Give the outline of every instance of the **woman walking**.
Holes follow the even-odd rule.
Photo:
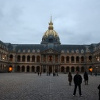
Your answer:
[[[72,75],[70,71],[68,74],[68,79],[70,87],[71,85],[72,79]]]

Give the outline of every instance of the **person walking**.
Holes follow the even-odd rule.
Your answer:
[[[74,77],[74,89],[73,96],[75,96],[77,87],[79,88],[79,95],[82,96],[81,89],[82,78],[80,74],[79,76],[79,72],[77,71],[75,76]]]
[[[98,87],[99,91],[99,100],[100,100],[100,83]]]
[[[85,70],[84,75],[84,79],[85,85],[88,85],[88,74]]]
[[[72,79],[72,75],[70,71],[68,74],[68,79],[70,87],[71,85]]]

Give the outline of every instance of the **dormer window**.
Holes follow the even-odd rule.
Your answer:
[[[33,48],[32,52],[34,53],[35,51]]]
[[[28,50],[28,54],[30,51],[31,50]]]
[[[84,50],[82,48],[81,53],[84,53]]]
[[[79,53],[79,50],[77,48],[76,53]]]
[[[39,48],[37,51],[38,52],[40,52]]]
[[[25,50],[22,51],[25,52]]]
[[[71,50],[72,53],[74,53],[74,50]]]

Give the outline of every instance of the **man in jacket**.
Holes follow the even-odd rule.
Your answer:
[[[79,91],[79,95],[82,96],[81,91],[81,87],[82,79],[81,74],[80,76],[78,71],[77,71],[75,76],[74,77],[74,82],[75,86],[74,89],[73,96],[75,96],[77,87],[78,85]]]

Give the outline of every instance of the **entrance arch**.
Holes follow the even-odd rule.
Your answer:
[[[27,66],[27,72],[29,72],[30,68],[31,67]]]
[[[20,66],[17,66],[17,72],[20,72]]]
[[[72,66],[71,68],[71,72],[74,72],[75,70],[76,69]]]
[[[25,72],[25,66],[22,66],[22,72]]]
[[[52,73],[52,66],[49,66],[49,72]]]
[[[37,66],[36,68],[36,72],[40,72],[40,66]]]
[[[61,72],[64,72],[64,66],[61,67]]]

